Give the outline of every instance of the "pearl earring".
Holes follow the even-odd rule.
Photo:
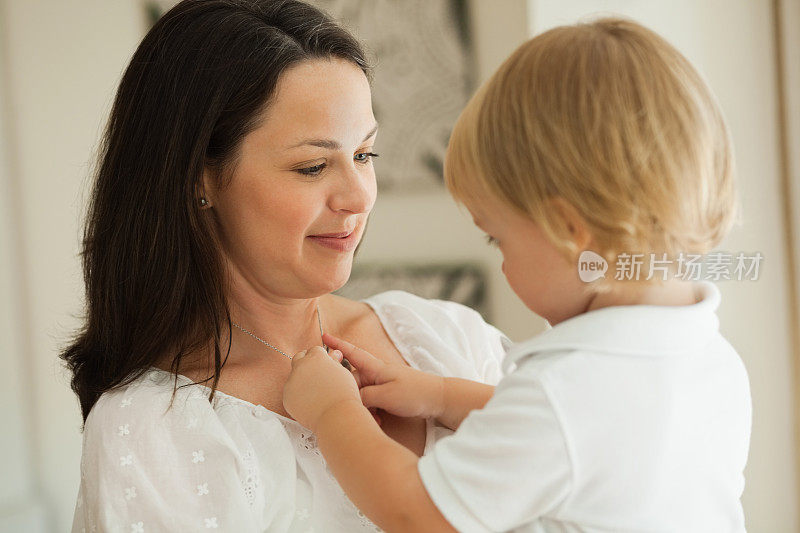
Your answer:
[[[200,205],[203,207],[207,206],[208,205],[208,201],[203,197],[201,197],[200,201]]]

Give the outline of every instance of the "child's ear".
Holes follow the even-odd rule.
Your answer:
[[[560,197],[553,197],[548,200],[554,215],[559,217],[571,240],[579,251],[588,249],[593,238],[588,225],[583,217],[573,205],[566,200]]]

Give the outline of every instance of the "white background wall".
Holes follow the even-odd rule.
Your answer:
[[[784,114],[787,152],[786,171],[786,179],[788,183],[788,198],[791,206],[787,218],[793,231],[787,236],[792,244],[794,254],[795,308],[794,321],[800,321],[800,148],[800,84],[800,0],[779,0],[779,7],[781,15],[780,28],[783,53],[783,78]],[[800,324],[795,324],[794,330],[795,392],[795,405],[800,399],[800,391],[796,388],[800,382]],[[795,411],[795,423],[800,425],[800,413]],[[795,444],[800,451],[800,435]],[[800,408],[797,404],[796,410]]]
[[[4,458],[0,478],[10,482],[0,484],[0,525],[6,515],[7,530],[22,530],[21,526],[38,522],[37,526],[41,527],[42,507],[36,505],[35,496],[36,488],[33,458],[28,448],[31,438],[31,428],[32,412],[27,404],[24,384],[30,377],[27,366],[21,356],[24,336],[21,330],[18,303],[24,301],[24,292],[19,290],[22,273],[18,259],[21,254],[22,240],[14,229],[20,213],[14,199],[18,197],[18,183],[11,179],[10,169],[14,166],[11,157],[14,152],[9,122],[6,118],[10,113],[8,106],[5,66],[5,43],[0,41],[0,130],[0,256],[4,257],[0,265],[0,294],[4,295],[0,309],[0,352],[4,371],[0,373],[0,425],[10,430],[0,432],[0,457]]]
[[[13,345],[2,347],[2,407],[0,415],[4,446],[25,448],[30,459],[29,467],[24,453],[2,454],[1,487],[11,493],[0,502],[0,529],[10,531],[68,531],[78,486],[81,441],[79,407],[55,354],[72,329],[77,328],[82,296],[82,280],[77,256],[88,166],[121,73],[142,36],[143,21],[139,2],[131,0],[5,0],[1,5],[0,41],[3,52],[4,109],[6,165],[2,172],[4,197],[1,220],[3,280],[12,286],[2,297],[3,332],[10,328]],[[36,513],[30,526],[21,527],[17,521],[32,515],[19,505],[27,501],[47,506],[47,528],[36,529]]]
[[[79,322],[82,281],[77,257],[89,166],[120,75],[143,34],[144,23],[139,0],[0,0],[0,181],[0,360],[4,372],[0,372],[0,531],[68,531],[78,486],[81,438],[79,408],[55,354]],[[760,252],[766,257],[759,282],[720,282],[723,300],[719,313],[722,330],[742,356],[750,374],[754,406],[753,434],[744,503],[750,532],[798,532],[796,473],[792,431],[792,400],[786,268],[778,173],[776,96],[770,4],[769,0],[630,0],[602,1],[472,0],[479,72],[484,80],[500,61],[530,34],[602,9],[630,15],[664,35],[688,56],[708,79],[726,114],[736,146],[744,219],[720,248],[731,251]],[[383,195],[378,201],[359,260],[482,260],[495,272],[490,281],[491,303],[496,325],[518,340],[542,330],[543,322],[526,311],[504,284],[497,254],[486,247],[479,233],[443,192],[420,195]]]

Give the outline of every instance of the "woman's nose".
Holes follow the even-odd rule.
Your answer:
[[[335,211],[346,211],[358,214],[370,212],[374,204],[376,193],[376,187],[374,171],[370,169],[361,170],[354,168],[348,170],[341,178],[340,184],[330,201],[331,208]]]

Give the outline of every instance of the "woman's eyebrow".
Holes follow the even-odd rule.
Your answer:
[[[373,127],[364,138],[361,142],[364,142],[371,137],[377,132],[378,128],[378,123],[376,122]]]
[[[338,141],[330,139],[306,139],[286,149],[290,149],[305,145],[315,146],[332,150],[341,150],[341,145]],[[368,134],[363,138],[362,143],[373,136],[378,131],[378,125],[376,122],[375,124]]]

